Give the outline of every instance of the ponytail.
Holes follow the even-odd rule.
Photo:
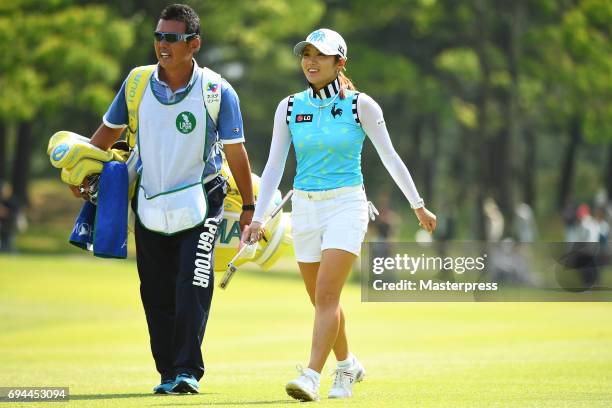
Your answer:
[[[342,67],[338,73],[338,78],[340,85],[340,99],[345,99],[346,95],[344,90],[356,90],[356,88],[352,82],[344,73],[345,67]],[[336,56],[336,62],[340,61],[340,56]]]

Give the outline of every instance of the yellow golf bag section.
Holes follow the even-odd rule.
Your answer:
[[[80,187],[83,193],[91,192],[94,198],[97,193],[97,181],[102,170],[104,162],[115,160],[129,163],[135,159],[136,151],[130,151],[126,141],[117,142],[114,148],[108,151],[104,151],[90,144],[89,139],[70,131],[61,131],[54,134],[50,139],[47,152],[54,167],[62,169],[61,178],[64,183]],[[217,273],[225,271],[229,262],[238,251],[241,235],[239,220],[243,203],[235,181],[224,157],[221,175],[228,180],[227,196],[224,202],[224,217],[220,225],[215,251],[214,268]],[[238,266],[253,261],[264,270],[268,270],[279,258],[282,254],[291,251],[292,241],[289,213],[281,211],[266,226],[266,240],[262,240],[257,244],[255,253],[243,256],[233,263]],[[255,197],[258,196],[260,177],[252,173],[252,181]],[[136,182],[130,184],[129,198],[133,198]],[[281,194],[278,190],[273,201],[276,206],[281,200]],[[95,202],[90,195],[84,194],[90,201]]]
[[[215,249],[215,259],[214,268],[215,272],[224,272],[230,260],[235,256],[239,246],[241,234],[239,222],[243,202],[234,179],[231,174],[229,167],[224,159],[221,173],[228,181],[227,195],[224,202],[224,217],[220,226],[219,236]],[[292,250],[292,242],[290,213],[281,210],[267,225],[265,234],[266,240],[260,240],[256,247],[256,253],[243,256],[233,263],[237,267],[249,262],[254,262],[265,270],[269,270],[281,256]],[[253,192],[256,198],[259,192],[260,177],[252,173]],[[281,192],[277,191],[274,198],[274,206],[281,202]]]

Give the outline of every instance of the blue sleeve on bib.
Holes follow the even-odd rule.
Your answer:
[[[222,142],[227,144],[244,142],[243,124],[240,106],[239,97],[231,85],[224,79],[222,80],[221,101],[218,122],[218,133]]]
[[[103,117],[103,120],[106,125],[112,125],[109,127],[117,127],[129,124],[128,123],[128,111],[125,96],[126,79],[123,83],[109,108]]]

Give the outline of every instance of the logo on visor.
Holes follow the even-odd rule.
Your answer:
[[[179,131],[184,134],[188,134],[194,130],[196,125],[196,120],[194,116],[191,112],[186,111],[179,114],[176,119],[176,126]]]
[[[324,32],[320,30],[318,30],[314,32],[309,36],[308,41],[317,42],[321,42],[325,40],[325,36],[326,37]]]

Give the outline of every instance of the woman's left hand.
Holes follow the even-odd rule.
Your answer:
[[[414,210],[417,217],[419,221],[419,225],[428,232],[431,233],[435,230],[437,223],[436,215],[431,212],[424,207],[422,207]]]
[[[243,234],[244,238],[244,241],[257,242],[264,237],[264,230],[262,227],[262,223],[256,221],[247,226]]]

